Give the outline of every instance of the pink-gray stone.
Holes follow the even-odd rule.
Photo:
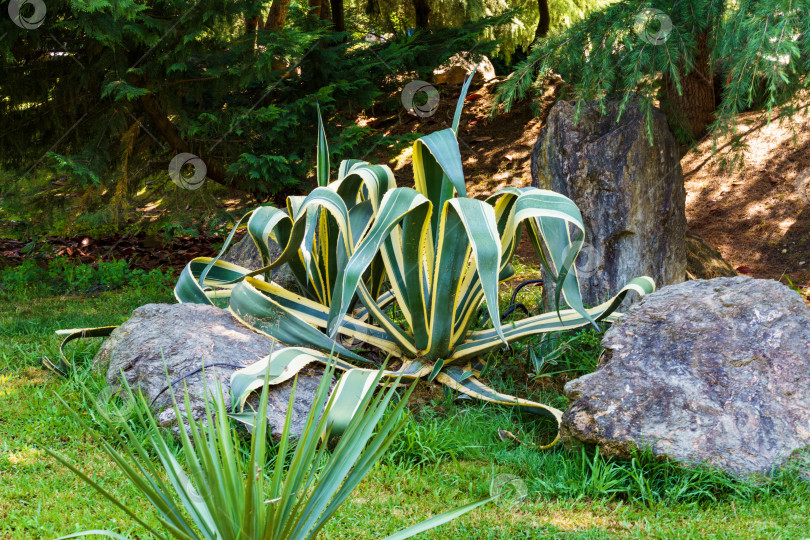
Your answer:
[[[105,373],[109,386],[117,388],[122,372],[132,389],[139,388],[151,404],[159,423],[164,426],[176,426],[177,418],[171,403],[171,394],[166,388],[170,381],[182,380],[173,385],[181,413],[185,412],[183,401],[184,382],[188,389],[193,416],[198,419],[204,414],[206,390],[211,393],[221,385],[226,404],[230,405],[230,376],[237,369],[254,363],[283,345],[244,326],[227,311],[213,306],[193,304],[148,304],[134,310],[131,318],[113,332],[103,344],[94,361],[94,368]],[[291,436],[300,436],[321,378],[318,372],[305,371],[299,374],[290,429]],[[274,438],[281,438],[293,382],[270,387],[267,416],[269,424],[268,429]],[[248,402],[258,409],[258,398],[255,393]],[[205,365],[205,382],[202,370],[182,378]],[[211,364],[230,364],[217,366]]]
[[[257,270],[263,267],[261,256],[258,248],[250,235],[246,234],[239,241],[234,243],[222,258],[223,261],[230,262],[251,270]],[[284,288],[290,290],[294,290],[296,286],[295,278],[288,264],[286,263],[272,270],[272,280]],[[273,241],[269,239],[268,246],[272,259],[276,259],[281,255],[282,251],[281,247]]]
[[[563,417],[561,434],[567,445],[598,445],[602,454],[628,458],[635,448],[649,447],[656,456],[693,464],[707,463],[736,475],[771,472],[773,468],[783,466],[791,453],[810,447],[810,309],[796,292],[775,281],[738,277],[691,281],[661,289],[631,307],[623,319],[608,330],[602,342],[607,352],[596,371],[566,384],[565,392],[571,403]]]

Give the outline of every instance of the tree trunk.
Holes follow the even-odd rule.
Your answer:
[[[682,91],[679,95],[676,84],[666,73],[663,78],[664,101],[663,105],[668,117],[670,125],[675,133],[684,134],[695,140],[699,139],[706,133],[708,126],[714,121],[715,99],[713,80],[713,73],[708,45],[709,35],[705,32],[698,36],[698,45],[694,55],[693,63],[689,68],[683,63],[679,70]],[[683,74],[689,69],[688,75]]]
[[[332,19],[334,23],[334,27],[336,31],[342,32],[346,30],[345,20],[344,5],[343,0],[331,0],[331,5]]]
[[[283,27],[285,22],[290,3],[290,0],[274,0],[271,6],[264,28],[270,30]]]
[[[259,30],[263,29],[263,22],[260,17],[251,17],[246,20],[246,33],[253,33]]]
[[[544,37],[548,34],[550,27],[550,13],[549,11],[548,0],[538,0],[539,18],[538,24],[536,28],[534,41]]]
[[[283,27],[285,23],[288,10],[290,4],[290,0],[274,0],[271,6],[264,28],[266,30],[277,30]],[[283,60],[275,56],[271,62],[272,69],[277,70],[286,69],[287,63]]]
[[[156,127],[158,131],[169,144],[176,153],[191,153],[190,148],[179,132],[171,122],[169,118],[163,110],[155,95],[150,93],[140,97],[140,103],[152,122]],[[226,181],[226,177],[223,169],[216,163],[207,159],[203,156],[200,156],[205,163],[207,171],[206,176],[210,179],[222,185],[234,187],[233,183]]]
[[[332,16],[330,4],[330,0],[321,0],[320,5],[321,6],[320,13],[320,19],[328,21],[333,21]]]
[[[427,0],[414,0],[415,20],[416,26],[419,28],[427,28],[429,25],[429,18],[431,10]]]

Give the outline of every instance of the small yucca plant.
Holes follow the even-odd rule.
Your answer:
[[[228,307],[237,319],[295,349],[277,353],[256,365],[233,374],[235,404],[243,403],[247,393],[259,387],[270,364],[271,385],[282,382],[310,362],[326,363],[330,350],[338,353],[347,361],[365,360],[335,340],[338,335],[368,344],[404,361],[400,370],[385,373],[387,377],[430,378],[480,399],[519,406],[561,420],[560,410],[495,392],[476,379],[483,366],[479,359],[494,349],[533,335],[576,328],[610,318],[629,290],[644,295],[655,289],[650,277],[636,278],[607,302],[587,310],[582,304],[575,260],[584,242],[584,227],[579,210],[571,200],[559,193],[533,188],[503,188],[484,201],[467,197],[462,162],[456,135],[469,79],[463,87],[451,128],[422,137],[413,145],[413,164],[416,189],[396,186],[391,169],[354,160],[341,163],[337,180],[329,183],[328,153],[322,127],[318,147],[318,187],[305,197],[289,197],[286,211],[263,206],[246,215],[248,232],[261,252],[266,267],[253,272],[213,257],[192,260],[182,273],[174,292],[180,302],[214,303],[220,298],[229,298]],[[542,264],[555,281],[557,311],[536,315],[502,327],[498,299],[498,283],[512,274],[510,263],[523,231],[527,233]],[[260,276],[286,262],[291,268],[304,294],[289,291]],[[493,328],[474,330],[476,315],[485,303]],[[269,260],[269,238],[283,246],[282,256]],[[355,365],[339,361],[338,368],[356,372]],[[388,310],[394,303],[402,317],[397,321]],[[219,253],[224,255],[236,227]],[[355,404],[345,404],[350,413]],[[558,308],[563,300],[569,308]]]
[[[188,431],[180,429],[184,466],[178,461],[140,395],[140,407],[135,407],[137,422],[146,429],[140,438],[127,423],[119,424],[102,415],[109,422],[108,431],[114,434],[115,446],[100,437],[98,442],[124,475],[151,504],[164,531],[151,527],[134,510],[108,492],[59,453],[48,452],[89,484],[107,499],[158,538],[226,540],[303,540],[315,537],[396,438],[407,420],[403,412],[407,399],[401,400],[385,413],[396,392],[395,386],[380,393],[367,392],[345,428],[344,435],[330,453],[326,442],[337,419],[333,405],[338,392],[327,398],[334,367],[328,367],[306,420],[304,432],[292,446],[288,427],[295,394],[290,397],[287,420],[271,470],[264,469],[268,459],[267,422],[253,422],[254,416],[236,415],[253,426],[249,448],[231,424],[221,389],[207,405],[202,423],[187,415]],[[451,520],[487,502],[489,498],[432,518],[388,538],[407,538]],[[268,385],[264,383],[257,418],[266,418]],[[111,531],[94,530],[74,534],[63,538],[93,535],[125,538]],[[174,401],[177,418],[184,418]],[[191,410],[187,392],[184,405]],[[382,373],[378,372],[373,382],[378,383]],[[160,465],[152,461],[156,455]],[[124,435],[118,432],[123,425]]]

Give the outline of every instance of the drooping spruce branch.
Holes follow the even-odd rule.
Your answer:
[[[510,77],[500,88],[496,104],[508,110],[514,102],[541,88],[546,77],[554,71],[571,85],[567,97],[583,102],[593,100],[600,108],[606,99],[621,99],[625,105],[633,96],[638,96],[645,107],[662,105],[674,121],[678,114],[688,115],[701,105],[689,97],[709,88],[702,100],[713,98],[719,103],[711,105],[711,115],[705,121],[705,129],[716,139],[736,136],[736,115],[743,110],[761,107],[770,112],[779,107],[789,117],[794,109],[791,103],[806,88],[810,57],[810,24],[806,3],[793,0],[743,1],[732,3],[710,0],[687,2],[682,0],[634,1],[624,0],[592,13],[583,20],[536,43],[526,60],[518,65]],[[639,28],[637,17],[644,8],[656,8],[671,21],[671,31],[659,25],[660,21],[651,21],[646,28],[649,36],[666,35],[666,40],[645,39],[644,27]]]

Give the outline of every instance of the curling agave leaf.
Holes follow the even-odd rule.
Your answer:
[[[338,180],[342,180],[351,170],[354,167],[361,164],[367,164],[364,161],[355,159],[342,160],[339,166],[338,173]]]
[[[583,305],[575,262],[583,243],[585,230],[580,211],[570,199],[555,192],[533,188],[504,188],[483,201],[466,197],[462,163],[456,136],[459,107],[452,128],[426,135],[413,144],[413,164],[416,189],[395,187],[391,169],[358,161],[343,161],[336,181],[316,188],[309,196],[287,198],[288,215],[276,209],[257,209],[247,225],[256,243],[272,238],[283,246],[282,254],[276,261],[264,260],[270,268],[287,261],[298,282],[301,295],[260,279],[260,273],[206,258],[192,260],[180,276],[175,292],[179,301],[212,303],[221,298],[242,322],[290,347],[312,349],[314,359],[333,352],[341,357],[341,370],[364,360],[363,350],[374,347],[403,361],[403,367],[389,376],[428,377],[479,399],[520,407],[560,420],[560,410],[489,390],[478,378],[485,354],[526,337],[615,320],[617,308],[628,293],[647,294],[655,289],[651,278],[636,278],[604,304],[588,309]],[[498,301],[498,281],[511,274],[511,259],[524,232],[534,246],[540,262],[557,284],[556,310],[501,325]],[[298,353],[280,376],[277,362],[258,371],[275,385],[310,361]],[[354,374],[343,399],[357,404],[368,379]],[[491,329],[479,324],[478,315],[485,304]],[[248,368],[241,374],[254,381],[249,388],[256,389],[257,370]],[[353,414],[354,406],[348,405],[341,425]],[[391,289],[382,291],[384,281]]]
[[[444,207],[445,202],[454,197],[454,192],[462,197],[466,197],[466,188],[461,157],[455,133],[452,129],[446,129],[431,134],[421,138],[414,143],[413,150],[413,166],[416,189],[430,200],[437,211],[433,216],[431,223],[432,230],[437,231],[439,220],[438,212]]]
[[[617,295],[604,303],[592,308],[586,309],[586,316],[576,310],[570,309],[534,316],[512,323],[502,331],[506,339],[510,343],[533,335],[575,329],[586,325],[592,321],[606,320],[613,314],[629,292],[635,292],[641,296],[649,294],[655,290],[655,285],[651,278],[645,276],[631,280]],[[466,341],[455,349],[450,359],[455,363],[467,361],[485,354],[499,346],[498,341],[499,337],[494,330],[481,330],[469,333]]]
[[[477,65],[463,83],[461,91],[452,122],[452,128],[454,132],[458,132],[464,102],[466,98],[468,90],[477,70]]]
[[[384,196],[372,228],[357,247],[345,267],[339,271],[339,278],[336,283],[335,294],[330,309],[330,323],[328,329],[328,334],[333,337],[348,308],[350,300],[354,295],[363,274],[381,249],[384,241],[388,238],[390,233],[408,213],[422,209],[422,214],[427,216],[431,202],[415,190],[408,188],[399,188],[389,192]]]
[[[432,292],[433,303],[431,313],[431,336],[430,347],[436,347],[441,355],[449,354],[453,336],[453,324],[455,320],[455,311],[458,305],[457,294],[451,293],[469,282],[462,279],[473,271],[467,264],[469,257],[468,252],[472,251],[472,256],[487,306],[497,334],[506,343],[501,330],[498,300],[498,281],[501,245],[498,235],[493,208],[484,202],[473,199],[459,198],[448,201],[443,215],[439,233],[440,241],[437,252],[441,254],[437,263]],[[447,286],[451,292],[447,302],[441,291]],[[451,262],[445,264],[444,253],[450,253]],[[468,242],[457,241],[466,232]],[[463,256],[459,256],[463,249]]]
[[[252,278],[247,278],[235,286],[231,294],[229,310],[238,320],[260,332],[288,345],[311,347],[327,352],[333,350],[340,355],[362,362],[367,362],[364,358],[348,350],[325,335],[316,328],[301,320],[267,295],[261,293],[264,283]]]
[[[257,208],[250,217],[247,228],[251,238],[258,248],[263,262],[262,266],[270,270],[278,266],[284,261],[290,258],[291,253],[285,253],[280,257],[281,261],[272,261],[268,241],[272,240],[284,246],[283,236],[289,237],[293,222],[286,212],[270,206]],[[286,234],[282,234],[281,228]]]

